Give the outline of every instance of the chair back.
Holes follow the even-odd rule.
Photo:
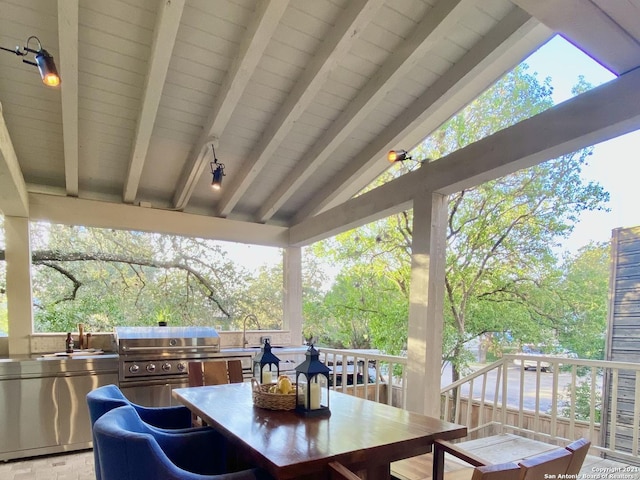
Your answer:
[[[130,461],[130,455],[135,451],[140,460],[140,466],[151,468],[148,475],[157,475],[159,479],[161,474],[153,465],[146,466],[148,453],[146,443],[150,442],[147,434],[142,432],[136,418],[135,409],[130,406],[122,406],[109,411],[96,420],[93,430],[94,444],[94,451],[100,459],[100,463],[96,465],[96,477],[105,480],[119,479],[126,480],[133,480],[133,474],[129,471],[134,467]],[[145,451],[144,455],[139,453]]]
[[[98,418],[108,411],[121,406],[129,405],[135,408],[138,414],[144,422],[159,428],[168,429],[182,429],[191,427],[191,420],[190,411],[184,406],[152,407],[148,407],[136,404],[128,400],[116,385],[111,384],[99,387],[88,393],[86,397],[92,426]]]
[[[89,392],[86,397],[90,416],[91,426],[93,427],[97,419],[107,412],[115,408],[131,404],[116,385],[110,384],[95,389]]]
[[[242,370],[242,364],[240,360],[218,360],[214,361],[193,361],[188,363],[188,370],[189,386],[217,385],[231,383],[242,383],[244,380]]]
[[[160,428],[171,429],[176,429],[177,432],[192,427],[191,412],[185,406],[160,407],[156,408],[146,407],[130,402],[124,395],[117,385],[109,384],[97,388],[89,392],[86,397],[90,418],[92,430],[97,420],[106,413],[116,408],[124,406],[130,406],[135,409],[138,415],[147,423]],[[93,436],[94,448],[94,461],[96,476],[96,480],[101,480],[100,465],[100,460],[98,451],[95,447],[95,436]]]
[[[564,478],[572,458],[572,453],[564,448],[560,448],[539,454],[524,460],[519,463],[522,470],[521,480],[537,480],[545,478]]]
[[[568,451],[572,453],[572,458],[566,473],[572,478],[571,476],[577,476],[581,469],[592,442],[582,438],[569,444],[566,448]]]
[[[538,480],[546,478],[574,478],[578,475],[586,457],[591,443],[584,438],[571,443],[565,448],[559,448],[536,455],[523,460],[517,465],[512,462],[502,464],[488,465],[480,458],[464,450],[460,446],[441,440],[435,440],[433,454],[433,480],[440,480],[444,479],[453,480],[470,479],[475,480]],[[444,476],[443,467],[446,452],[476,467],[470,475],[470,468],[448,472]]]
[[[95,449],[99,450],[100,464],[100,475],[103,480],[140,480],[156,478],[167,478],[163,466],[167,460],[152,435],[141,420],[132,406],[123,406],[106,413],[96,421],[94,427]]]
[[[217,360],[213,361],[192,361],[188,363],[188,378],[190,387],[198,387],[208,385],[218,385],[232,383],[241,383],[244,381],[241,360]],[[206,422],[193,413],[191,417],[191,421],[194,426],[206,426]]]
[[[262,477],[256,469],[227,473],[227,462],[228,450],[225,438],[213,429],[199,429],[185,430],[180,433],[156,428],[143,422],[133,406],[123,406],[109,411],[97,420],[94,426],[95,449],[99,451],[100,463],[100,475],[103,480],[223,480],[255,480]]]
[[[491,465],[476,467],[471,478],[473,480],[520,480],[521,470],[520,468],[516,463],[510,462],[501,464]]]

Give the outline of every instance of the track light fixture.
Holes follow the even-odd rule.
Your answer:
[[[24,57],[30,53],[34,54],[34,62],[23,58],[23,62],[37,67],[40,73],[43,82],[46,86],[57,87],[61,82],[53,57],[46,50],[42,48],[40,41],[36,36],[30,36],[27,41],[21,52],[20,46],[16,46],[14,50],[0,46],[0,49],[13,53],[18,56]],[[37,50],[29,47],[29,44],[33,38],[37,43]]]
[[[392,150],[388,152],[387,158],[390,163],[392,163],[399,162],[407,160],[412,160],[412,156],[410,156],[408,152],[404,150]]]
[[[390,163],[402,162],[406,160],[411,160],[421,165],[432,160],[428,158],[422,159],[415,159],[405,150],[392,150],[387,153],[387,158]]]
[[[215,148],[212,143],[212,149],[214,160],[213,162],[210,162],[211,171],[212,175],[212,181],[211,185],[214,190],[219,190],[221,187],[222,177],[225,176],[224,169],[225,168],[224,164],[218,162],[215,152]]]

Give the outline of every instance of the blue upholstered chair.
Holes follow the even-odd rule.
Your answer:
[[[143,421],[156,427],[168,429],[174,429],[178,433],[191,429],[192,421],[191,413],[188,408],[183,406],[161,407],[154,408],[142,406],[130,402],[116,385],[111,384],[96,388],[87,394],[87,401],[90,417],[92,430],[96,420],[109,411],[119,407],[128,405],[133,407]],[[101,480],[100,465],[100,459],[98,451],[95,447],[95,436],[94,439],[94,459],[96,479]]]
[[[102,480],[212,480],[216,479],[241,480],[270,479],[269,475],[258,469],[253,469],[230,473],[226,473],[227,443],[221,434],[210,428],[197,429],[180,433],[171,433],[143,423],[133,406],[122,406],[103,414],[95,423],[94,428],[95,449],[99,450],[101,475]]]
[[[111,384],[99,387],[91,391],[87,396],[87,400],[90,416],[92,426],[98,418],[108,411],[119,406],[130,405],[134,407],[143,421],[156,427],[168,429],[180,429],[192,427],[190,410],[184,406],[158,407],[146,407],[130,402],[116,385]]]

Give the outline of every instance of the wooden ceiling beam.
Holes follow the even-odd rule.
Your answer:
[[[637,101],[637,93],[640,89],[640,68],[564,102],[548,110],[467,146],[433,162],[423,164],[421,168],[350,200],[339,206],[303,221],[291,227],[289,241],[292,246],[303,246],[396,213],[410,207],[414,197],[425,192],[449,194],[507,175],[514,172],[636,130],[640,129],[640,105]]]
[[[7,127],[2,110],[2,106],[0,103],[0,211],[6,216],[29,217],[29,209],[27,189]]]
[[[61,78],[61,108],[62,112],[65,176],[65,182],[67,195],[78,196],[79,190],[79,142],[78,119],[78,22],[79,4],[78,0],[58,0],[59,65]]]
[[[174,208],[179,209],[185,208],[208,162],[207,154],[212,143],[216,146],[234,110],[238,103],[278,25],[288,5],[289,0],[266,0],[258,3],[257,9],[240,46],[238,54],[232,63],[229,69],[219,93],[216,97],[209,116],[202,133],[191,152],[179,179],[173,199]]]
[[[218,207],[218,215],[227,216],[260,174],[301,115],[316,97],[325,83],[336,63],[346,55],[354,40],[372,20],[384,2],[380,0],[354,0],[348,4],[346,11],[342,14],[299,79],[274,118],[268,125],[254,149],[237,173],[233,181],[226,186]],[[268,202],[266,209],[271,212],[275,209],[270,207]]]
[[[518,5],[540,21],[556,32],[561,32],[565,38],[594,59],[616,74],[621,74],[640,66],[640,43],[608,14],[600,8],[591,0],[512,0]],[[625,3],[630,7],[633,2],[604,2],[614,4],[619,8],[624,8]]]
[[[321,167],[340,146],[398,83],[417,63],[430,50],[442,40],[454,27],[470,6],[476,4],[478,0],[459,0],[455,1],[441,0],[430,10],[416,26],[413,32],[400,46],[341,114],[331,125],[325,133],[302,157],[295,167],[265,203],[258,215],[260,221],[268,221],[277,211],[314,172]]]
[[[284,227],[273,226],[174,211],[108,202],[36,193],[28,193],[30,208],[30,219],[70,225],[81,225],[90,227],[151,232],[225,241],[277,247],[287,247],[288,230]]]
[[[302,222],[305,218],[317,214],[349,199],[389,167],[385,154],[392,148],[411,149],[444,122],[480,94],[489,85],[519,62],[553,34],[517,6],[513,11],[508,15],[430,87],[381,135],[354,158],[352,162],[329,182],[296,214],[295,223]]]
[[[186,0],[172,0],[160,3],[154,30],[154,37],[140,111],[138,118],[133,144],[132,154],[130,160],[123,193],[123,199],[125,203],[133,203],[136,199],[138,189],[152,134],[155,121],[176,39],[177,33]]]

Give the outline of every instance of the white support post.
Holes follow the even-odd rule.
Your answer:
[[[290,332],[292,345],[302,345],[302,264],[301,247],[288,247],[284,249],[283,264],[283,275],[284,279],[283,292],[283,329]]]
[[[447,196],[427,192],[413,200],[413,215],[412,256],[408,337],[407,390],[407,409],[434,417],[440,418],[440,387],[443,332],[443,304],[446,250]]]
[[[4,221],[6,246],[6,271],[7,293],[8,321],[9,336],[8,341],[8,351],[10,355],[23,355],[30,354],[30,337],[33,325],[32,308],[31,269],[31,256],[29,218],[6,216]]]

